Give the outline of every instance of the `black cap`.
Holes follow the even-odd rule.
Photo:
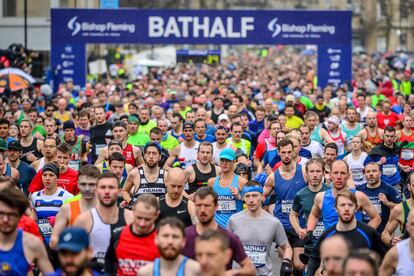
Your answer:
[[[66,121],[63,126],[63,130],[70,129],[75,129],[73,130],[77,129],[75,127],[75,123],[74,125],[73,121]]]
[[[188,121],[184,122],[183,126],[183,130],[187,128],[195,129],[194,128],[194,123],[191,122],[191,121]]]
[[[21,145],[19,141],[11,141],[10,143],[9,141],[7,148],[8,150],[12,150],[12,149],[14,150],[21,151]]]

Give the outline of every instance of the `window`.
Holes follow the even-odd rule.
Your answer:
[[[48,18],[50,15],[50,0],[27,0],[27,13],[28,17],[33,17]],[[3,0],[3,17],[24,17],[24,1],[22,0],[17,1],[15,0]]]

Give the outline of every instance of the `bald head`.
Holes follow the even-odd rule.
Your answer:
[[[168,196],[174,200],[176,200],[180,198],[184,189],[185,183],[186,178],[184,172],[181,168],[173,168],[168,171],[165,181],[167,190],[167,196]]]
[[[333,236],[325,239],[322,243],[320,249],[320,255],[323,262],[323,275],[336,276],[342,275],[342,264],[345,259],[349,253],[349,248],[348,244],[343,237],[338,235]]]

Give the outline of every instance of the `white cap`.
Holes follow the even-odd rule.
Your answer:
[[[219,115],[218,120],[219,121],[224,120],[229,121],[229,119],[228,115],[223,113],[224,114]]]

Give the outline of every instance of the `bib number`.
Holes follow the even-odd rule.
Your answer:
[[[283,213],[289,213],[291,212],[293,203],[287,202],[282,202],[281,206],[282,212]]]
[[[321,236],[325,229],[324,225],[322,221],[318,221],[318,223],[313,232],[313,236],[317,238],[319,238]]]
[[[362,169],[351,169],[351,171],[353,178],[354,181],[357,182],[363,181],[364,175],[362,171]]]
[[[52,227],[48,218],[44,218],[46,219],[39,219],[38,221],[38,225],[40,230],[43,235],[48,236],[52,234]]]
[[[222,200],[218,202],[218,211],[220,211],[222,213],[226,213],[235,212],[237,210],[236,207],[236,201],[234,200]]]
[[[68,166],[70,168],[76,171],[79,171],[80,165],[80,160],[70,160]]]
[[[413,150],[409,149],[402,149],[401,153],[401,157],[403,160],[410,161],[414,158],[414,154]]]
[[[107,146],[105,145],[107,144],[96,144],[95,147],[95,152],[96,156],[99,156],[100,151]]]
[[[390,164],[386,164],[384,165],[383,166],[383,170],[382,168],[383,175],[388,176],[393,176],[397,173],[397,169],[396,165]]]

